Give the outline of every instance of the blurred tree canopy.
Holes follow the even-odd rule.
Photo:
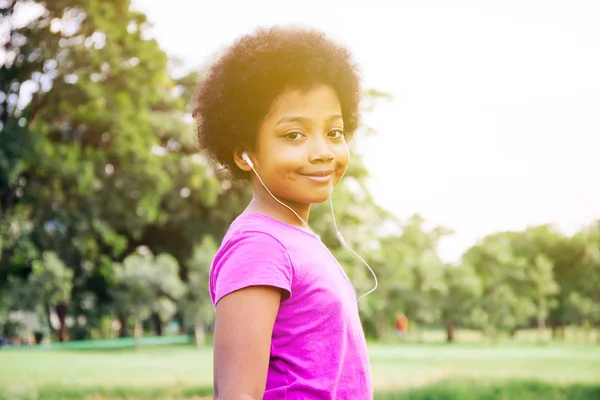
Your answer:
[[[198,345],[203,343],[204,330],[211,330],[213,314],[207,287],[211,259],[230,222],[242,211],[250,197],[249,189],[217,175],[217,168],[196,148],[189,116],[191,95],[202,74],[199,70],[174,78],[169,58],[151,36],[147,17],[131,9],[129,0],[2,0],[1,5],[0,38],[2,44],[0,84],[0,326],[0,336],[18,332],[10,316],[19,309],[38,314],[52,337],[61,340],[106,336],[103,324],[105,320],[120,321],[119,335],[127,336],[149,325],[159,336],[170,321],[177,321],[181,333],[195,333]],[[426,228],[424,219],[416,215],[403,222],[375,203],[367,188],[368,172],[356,153],[345,178],[333,194],[337,222],[348,244],[365,258],[378,275],[379,289],[359,304],[367,335],[379,338],[388,336],[396,314],[403,313],[418,326],[444,327],[450,342],[457,327],[479,328],[493,337],[527,327],[552,328],[557,337],[565,325],[596,326],[600,325],[600,221],[572,236],[561,235],[550,226],[533,227],[522,232],[502,232],[484,238],[465,253],[461,265],[445,265],[436,252],[440,241],[452,232],[442,227]],[[373,288],[373,278],[364,265],[338,243],[328,203],[314,206],[310,222],[351,277],[359,295]],[[366,92],[362,111],[367,112],[390,96],[373,88]],[[375,134],[372,128],[363,126],[356,137]],[[85,318],[85,326],[67,323],[68,318]]]

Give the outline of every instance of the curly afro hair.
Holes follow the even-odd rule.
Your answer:
[[[204,149],[235,178],[247,178],[248,174],[238,168],[233,159],[233,151],[241,148],[250,149],[254,148],[258,127],[279,95],[289,88],[308,90],[315,86],[323,84],[328,85],[334,89],[340,101],[346,136],[349,140],[359,125],[360,82],[358,69],[348,50],[331,41],[321,32],[312,29],[272,27],[259,29],[238,39],[213,65],[197,90],[193,115],[197,122],[197,137],[200,147]]]

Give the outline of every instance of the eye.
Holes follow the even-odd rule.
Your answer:
[[[328,136],[331,138],[339,138],[343,136],[344,134],[344,132],[340,129],[334,129],[328,132]]]
[[[302,133],[295,131],[291,132],[286,133],[284,137],[289,140],[295,141],[299,140],[304,136]]]

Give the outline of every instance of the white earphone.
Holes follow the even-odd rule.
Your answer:
[[[244,161],[253,169],[254,169],[254,167],[253,163],[249,157],[247,152],[245,151],[244,151],[241,156]]]
[[[347,245],[341,233],[338,229],[333,207],[332,196],[329,197],[332,216],[337,237],[341,244],[359,259],[360,259],[369,270],[374,277],[375,285],[370,291],[360,296],[357,301],[359,301],[363,298],[377,289],[378,285],[378,281],[376,275],[370,266],[363,258]],[[318,237],[310,227],[293,209],[276,198],[267,187],[260,176],[255,169],[254,165],[246,151],[244,151],[241,156],[244,161],[248,164],[262,185],[274,200],[291,211],[313,234]],[[352,284],[352,283],[343,269],[340,264],[341,270],[348,281]]]

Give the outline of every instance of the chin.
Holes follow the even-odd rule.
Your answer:
[[[306,203],[308,204],[318,204],[323,203],[327,201],[328,201],[330,196],[326,196],[328,197],[318,198],[313,199],[310,201]]]
[[[326,191],[322,191],[321,193],[315,193],[311,196],[304,196],[300,199],[299,203],[310,204],[317,204],[322,203],[328,201],[332,193],[332,189]]]
[[[288,201],[298,204],[317,204],[325,202],[329,200],[335,187],[336,186],[330,185],[315,186],[311,185],[303,186],[299,185],[285,192],[278,193],[277,196]]]

